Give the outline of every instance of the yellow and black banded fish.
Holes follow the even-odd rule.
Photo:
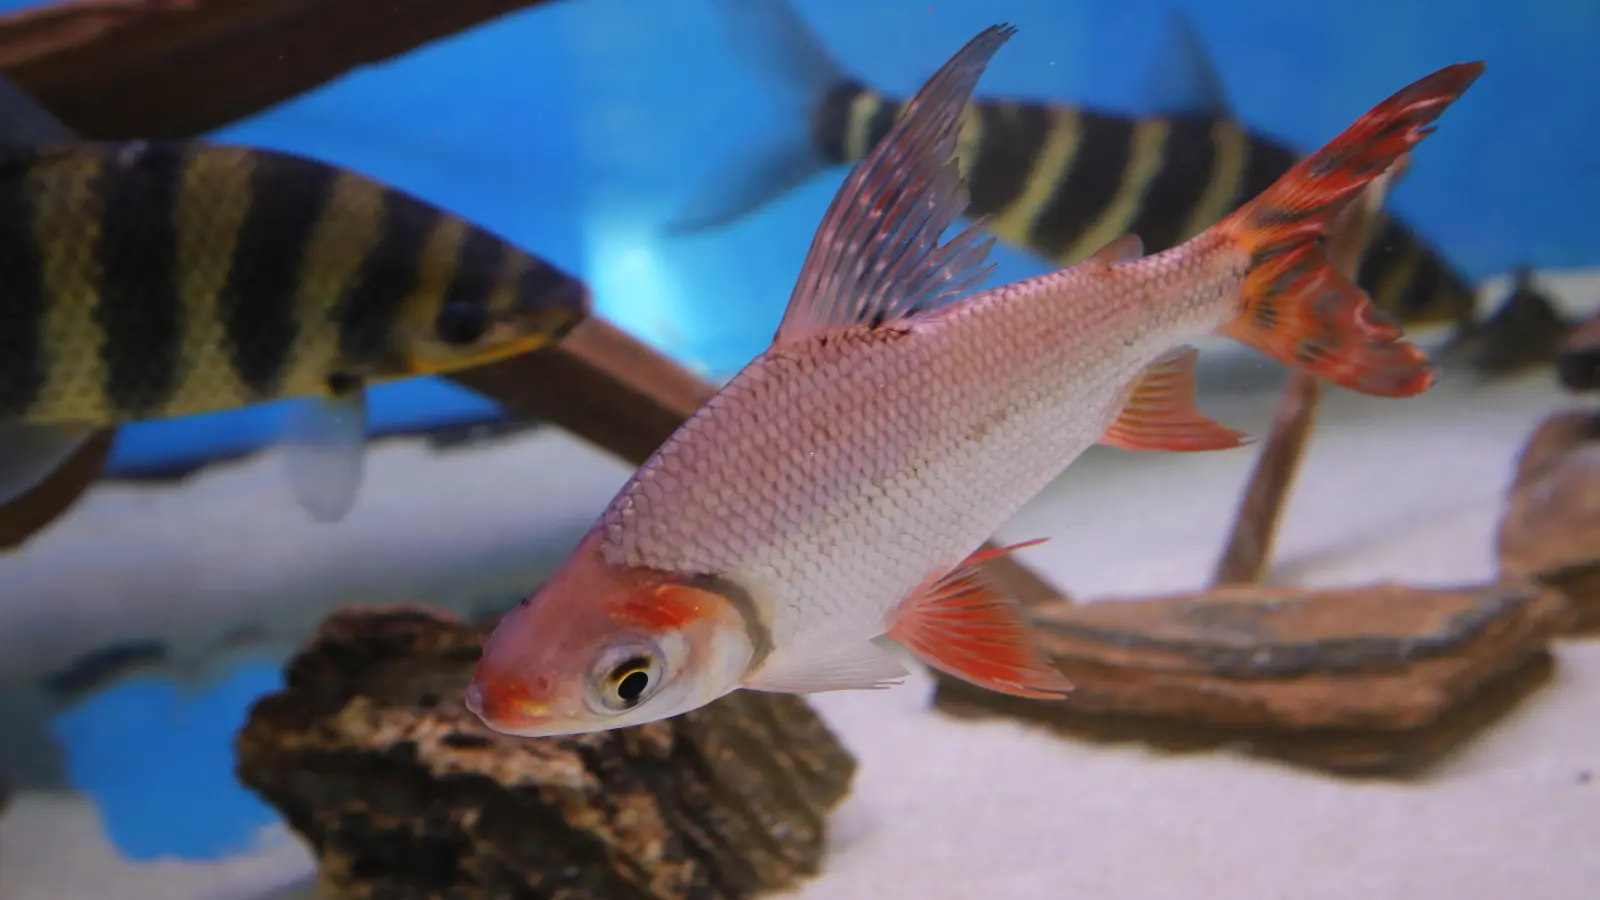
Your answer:
[[[588,314],[590,292],[575,276],[436,206],[356,172],[293,154],[206,142],[81,142],[21,92],[6,84],[0,91],[0,389],[0,503],[23,493],[55,469],[95,430],[130,422],[230,409],[273,400],[302,397],[288,417],[284,439],[290,484],[299,503],[317,520],[336,521],[350,508],[362,477],[366,432],[365,386],[378,381],[457,370],[554,344]]]
[[[1164,251],[1196,235],[1278,180],[1301,156],[1281,141],[1243,126],[1231,112],[1216,72],[1188,21],[1175,12],[1159,68],[1151,76],[1152,103],[1168,112],[1135,117],[1087,107],[1008,99],[974,100],[965,108],[958,155],[971,194],[966,216],[987,218],[987,226],[1000,240],[1062,266],[1078,263],[1122,233],[1136,233],[1148,253]],[[880,94],[844,71],[787,0],[716,0],[732,45],[752,66],[771,72],[794,96],[798,115],[806,116],[808,141],[776,141],[718,170],[716,185],[695,196],[670,229],[682,233],[719,227],[752,212],[828,168],[858,161],[886,135],[905,103]],[[1387,215],[1371,233],[1358,281],[1377,304],[1411,325],[1454,323],[1461,334],[1475,318],[1475,291],[1432,247],[1396,218]]]

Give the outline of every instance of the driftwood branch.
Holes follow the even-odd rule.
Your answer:
[[[571,738],[519,739],[489,731],[459,702],[490,624],[472,625],[432,612],[399,608],[354,609],[335,614],[287,668],[285,689],[258,701],[237,741],[239,778],[277,808],[318,853],[323,889],[338,898],[560,897],[572,900],[649,900],[743,898],[788,887],[822,866],[829,813],[850,789],[856,762],[799,696],[741,691],[694,712],[655,724]]]
[[[548,0],[148,0],[65,0],[0,16],[0,69],[79,134],[92,139],[163,139],[194,136],[254,114],[341,76],[358,66],[391,58],[425,43]]]

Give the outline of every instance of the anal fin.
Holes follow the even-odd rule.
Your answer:
[[[1073,685],[1032,642],[1031,629],[1021,603],[985,577],[982,568],[985,563],[1015,550],[1042,543],[1042,539],[975,552],[947,574],[901,604],[888,636],[932,667],[979,686],[1005,694],[1034,699],[1060,699]]]
[[[870,641],[860,640],[832,643],[820,642],[817,650],[776,652],[752,675],[746,678],[743,686],[749,689],[769,692],[803,694],[842,690],[882,689],[898,684],[909,672],[885,650]]]
[[[69,460],[75,452],[95,432],[93,427],[61,424],[34,424],[16,422],[0,424],[0,504],[6,503],[28,492]]]
[[[366,412],[365,391],[358,387],[337,395],[303,401],[291,412],[285,434],[285,458],[290,485],[299,504],[317,521],[332,522],[342,519],[352,506],[364,472],[366,433]]]
[[[1195,407],[1196,382],[1195,369],[1199,354],[1194,347],[1180,346],[1146,367],[1129,387],[1129,396],[1119,416],[1101,438],[1099,443],[1132,451],[1154,450],[1199,451],[1234,448],[1245,443],[1247,438],[1240,432],[1225,427],[1201,414]]]

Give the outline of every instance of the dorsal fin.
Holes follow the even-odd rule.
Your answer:
[[[980,223],[975,222],[942,246],[936,242],[945,229],[965,211],[968,197],[954,155],[963,112],[978,79],[995,52],[1016,30],[1009,25],[992,26],[967,43],[922,87],[887,134],[845,180],[821,222],[773,342],[780,344],[859,324],[877,325],[904,319],[943,306],[985,279],[993,268],[985,263],[994,238],[979,240]]]
[[[1186,14],[1176,8],[1168,13],[1167,27],[1145,85],[1145,101],[1151,112],[1172,115],[1204,115],[1227,119],[1235,118],[1222,81],[1202,40]]]

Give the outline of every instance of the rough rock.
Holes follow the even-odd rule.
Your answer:
[[[1204,593],[1035,607],[1033,613],[1042,641],[1076,689],[1062,703],[1014,699],[940,675],[935,705],[957,715],[1008,714],[1054,727],[1075,736],[1110,741],[1136,740],[1175,750],[1237,745],[1249,752],[1340,773],[1406,775],[1430,765],[1461,744],[1543,680],[1552,666],[1546,643],[1570,619],[1570,609],[1558,595],[1522,583],[1441,591],[1381,584],[1358,588],[1317,590],[1253,586],[1218,588]]]
[[[1497,536],[1498,563],[1505,579],[1528,578],[1562,593],[1575,609],[1572,630],[1581,633],[1600,633],[1600,413],[1586,410],[1554,414],[1536,429],[1520,457]]]
[[[237,741],[239,778],[277,808],[319,855],[321,887],[331,896],[374,898],[546,898],[611,900],[751,897],[792,885],[821,868],[829,813],[850,789],[855,761],[800,697],[742,691],[693,713],[649,725],[571,738],[521,739],[490,732],[459,701],[488,628],[420,609],[350,609],[334,615],[287,669],[286,689],[258,701]]]
[[[1556,356],[1556,367],[1558,378],[1563,385],[1573,391],[1591,391],[1600,390],[1600,314],[1581,323],[1573,329],[1561,346]]]

